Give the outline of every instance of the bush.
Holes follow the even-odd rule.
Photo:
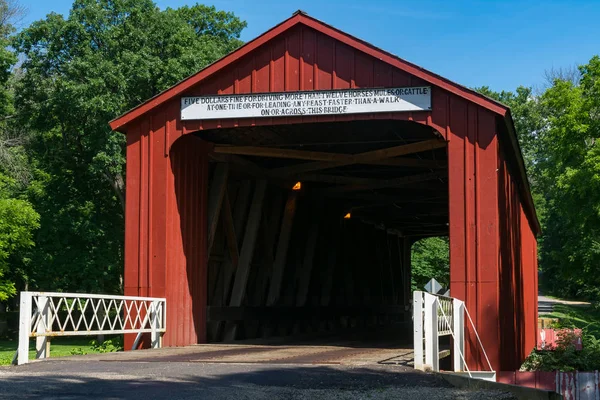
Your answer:
[[[123,351],[123,340],[121,336],[106,340],[100,343],[96,340],[92,340],[90,344],[95,352],[102,353],[107,353],[112,352]]]
[[[591,371],[600,369],[600,341],[590,334],[585,331],[582,334],[582,350],[577,351],[574,344],[575,334],[563,334],[554,349],[540,350],[534,349],[522,365],[521,370],[528,371],[555,371],[557,370],[566,372],[573,371]]]

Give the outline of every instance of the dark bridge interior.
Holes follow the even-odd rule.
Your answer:
[[[410,247],[418,238],[448,235],[448,196],[446,143],[440,135],[429,127],[414,122],[393,120],[336,122],[333,117],[330,123],[310,123],[202,131],[195,134],[214,144],[208,198],[208,339],[212,342],[314,333],[334,332],[347,329],[391,326],[410,320]]]

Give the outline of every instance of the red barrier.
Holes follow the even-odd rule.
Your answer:
[[[582,339],[581,337],[582,333],[582,329],[555,329],[546,328],[542,329],[538,329],[537,348],[539,350],[551,350],[557,347],[561,341],[564,335],[575,335],[572,342],[574,345],[576,350],[582,350]]]

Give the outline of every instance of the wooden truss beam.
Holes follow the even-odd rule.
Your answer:
[[[312,161],[339,162],[345,162],[350,161],[357,155],[314,151],[251,146],[216,145],[213,151],[218,154],[227,155],[239,155],[288,159],[292,159]],[[369,161],[366,160],[361,163],[372,165],[378,165],[421,168],[446,168],[446,163],[442,161],[405,158],[386,158]],[[432,143],[440,143],[438,147],[443,147],[444,143],[438,140],[433,140]],[[408,150],[406,146],[411,146],[416,145],[416,143],[409,145],[397,146]]]
[[[301,164],[285,167],[275,169],[274,172],[280,175],[295,175],[300,173],[320,170],[340,167],[355,164],[363,164],[405,155],[417,153],[444,147],[446,146],[446,142],[438,139],[423,141],[395,147],[385,148],[353,155],[346,155],[343,160],[335,161],[319,161]]]
[[[211,255],[215,235],[218,223],[224,196],[226,191],[229,172],[229,164],[218,164],[214,172],[208,199],[208,240],[207,247],[208,249],[207,254]]]
[[[269,306],[276,304],[280,297],[282,283],[284,271],[287,259],[287,254],[289,246],[294,218],[297,205],[297,195],[295,192],[291,192],[288,197],[285,206],[283,218],[281,224],[279,239],[277,246],[268,295],[266,304]]]
[[[433,139],[399,146],[390,147],[353,155],[349,154],[333,153],[299,150],[249,146],[238,146],[216,145],[213,151],[217,154],[228,155],[240,155],[290,159],[308,160],[313,162],[278,168],[272,171],[277,175],[293,175],[301,173],[355,164],[363,164],[434,168],[444,168],[446,163],[433,160],[403,159],[397,157],[441,148],[446,146],[446,142],[438,139]]]
[[[413,175],[392,179],[378,180],[374,180],[371,182],[367,182],[360,184],[352,184],[344,186],[328,189],[324,192],[329,193],[340,193],[358,191],[371,190],[403,186],[418,182],[428,181],[440,178],[440,174],[436,172],[414,175]]]
[[[231,297],[229,302],[230,306],[240,307],[246,294],[247,284],[256,243],[258,230],[262,214],[263,202],[266,190],[266,181],[262,180],[256,183],[245,231],[244,238],[240,253],[238,267],[236,271]],[[230,341],[235,339],[237,328],[237,324],[225,326],[225,340]]]

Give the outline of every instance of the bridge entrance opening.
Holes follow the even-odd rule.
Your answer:
[[[448,235],[448,197],[446,141],[431,127],[409,121],[381,120],[284,125],[209,130],[195,133],[201,139],[211,143],[207,208],[208,243],[207,294],[207,341],[212,342],[283,338],[299,341],[309,337],[333,338],[340,343],[366,343],[378,336],[379,346],[412,345],[410,251],[412,243],[423,237]]]

